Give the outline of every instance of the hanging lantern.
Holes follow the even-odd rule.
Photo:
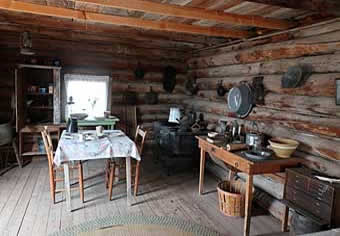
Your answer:
[[[20,54],[25,55],[34,55],[35,53],[32,49],[32,38],[30,32],[23,32],[21,36],[21,45]]]

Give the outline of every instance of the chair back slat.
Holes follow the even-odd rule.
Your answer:
[[[138,149],[140,155],[142,155],[145,141],[147,133],[148,132],[143,130],[139,127],[141,126],[137,126],[136,130],[135,139],[136,140],[134,140]]]
[[[48,160],[50,165],[53,165],[53,158],[54,160],[53,153],[53,146],[51,137],[47,127],[44,127],[43,131],[41,132],[45,148]]]

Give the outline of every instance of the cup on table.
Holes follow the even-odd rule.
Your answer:
[[[102,135],[104,130],[103,126],[96,126],[96,132],[97,136],[101,136]]]
[[[105,118],[109,118],[111,114],[111,112],[109,111],[104,111],[104,116]]]
[[[79,141],[82,142],[85,140],[84,135],[83,134],[79,134],[78,138],[79,136]]]

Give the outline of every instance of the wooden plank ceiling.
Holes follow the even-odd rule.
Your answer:
[[[335,16],[340,12],[340,5],[334,0],[317,0],[313,1],[305,0],[294,1],[268,0],[251,0],[247,1],[235,0],[17,0],[0,0],[0,32],[17,32],[30,31],[39,38],[43,37],[57,40],[74,41],[112,43],[120,44],[126,47],[132,46],[150,49],[154,48],[182,52],[186,52],[239,39],[247,39],[262,34],[293,28],[303,24],[305,19],[322,18],[327,18]]]

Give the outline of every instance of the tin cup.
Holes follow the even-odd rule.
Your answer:
[[[103,126],[96,126],[96,132],[97,136],[101,136],[103,134],[103,130],[104,130]]]

